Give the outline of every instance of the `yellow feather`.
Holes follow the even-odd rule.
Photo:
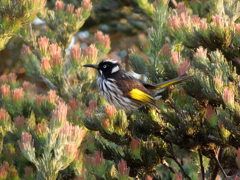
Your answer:
[[[144,92],[140,90],[135,88],[136,89],[132,89],[129,93],[130,97],[136,100],[147,103],[153,103],[153,98],[151,96]]]
[[[156,90],[159,89],[167,87],[178,82],[182,81],[184,79],[176,79],[172,80],[164,82],[155,88]]]

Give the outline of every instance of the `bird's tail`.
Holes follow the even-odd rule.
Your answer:
[[[186,80],[192,77],[193,76],[189,76],[186,74],[179,76],[176,78],[163,82],[159,84],[155,85],[154,90],[158,90],[168,87],[168,86],[176,84]]]

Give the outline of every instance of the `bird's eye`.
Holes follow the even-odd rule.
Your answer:
[[[106,67],[107,69],[107,65],[103,65],[104,70]]]

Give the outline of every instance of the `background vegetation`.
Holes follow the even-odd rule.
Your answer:
[[[240,179],[240,100],[239,96],[240,68],[240,2],[236,0],[194,0],[190,1],[160,0],[153,1],[143,0],[95,0],[70,1],[20,0],[0,0],[0,61],[1,65],[0,94],[0,179],[52,180],[57,179],[118,179],[122,180],[131,179],[223,179]],[[94,71],[83,69],[82,65],[89,63],[97,63],[104,58],[113,58],[119,60],[124,68],[150,83],[158,83],[186,73],[192,76],[191,80],[167,89],[157,104],[159,110],[149,107],[143,107],[129,114],[110,105],[100,96],[95,83],[96,75]]]

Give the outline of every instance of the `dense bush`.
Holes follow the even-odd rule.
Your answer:
[[[83,65],[89,63],[96,64],[104,58],[109,57],[110,48],[110,37],[100,31],[91,34],[86,43],[78,40],[77,33],[89,16],[94,5],[90,0],[82,0],[80,7],[57,0],[53,9],[44,7],[45,1],[24,0],[20,1],[9,1],[1,0],[0,49],[3,49],[11,37],[20,37],[23,43],[21,56],[19,57],[31,82],[18,80],[14,73],[5,74],[0,77],[0,90],[1,94],[0,103],[0,147],[1,152],[0,179],[121,179],[216,179],[217,177],[238,179],[240,160],[240,102],[239,97],[240,67],[239,63],[240,51],[240,26],[239,22],[240,4],[238,0],[220,0],[180,2],[164,0],[149,2],[145,0],[135,0],[148,20],[146,32],[142,34],[140,51],[131,49],[128,59],[121,61],[122,65],[140,75],[144,79],[151,83],[158,83],[186,73],[192,76],[190,80],[170,88],[162,94],[162,99],[157,102],[158,109],[146,106],[139,109],[129,114],[110,105],[100,96],[95,83],[96,75],[94,71],[83,69]],[[43,20],[43,24],[39,26],[25,25],[31,22],[36,15]],[[45,89],[39,87],[40,82],[44,83]]]

